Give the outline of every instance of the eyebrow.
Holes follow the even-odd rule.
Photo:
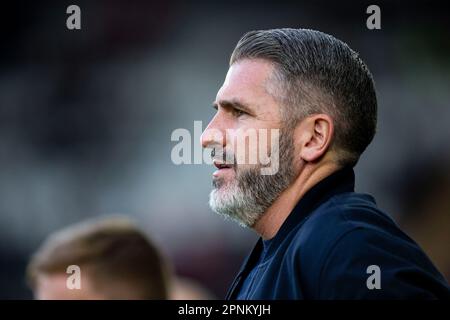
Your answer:
[[[221,106],[225,108],[232,108],[236,109],[252,114],[254,113],[253,109],[251,108],[246,104],[236,99],[231,99],[233,100],[220,100],[217,102],[213,102],[213,106],[216,110],[218,106]]]

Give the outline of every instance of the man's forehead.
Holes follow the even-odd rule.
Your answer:
[[[271,74],[273,69],[273,65],[267,61],[259,59],[245,59],[231,65],[227,73],[224,83],[217,93],[216,100],[218,102],[223,99],[228,100],[233,98],[240,99],[246,99],[243,97],[248,96],[266,94],[266,82]]]

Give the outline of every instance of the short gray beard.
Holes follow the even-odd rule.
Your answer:
[[[224,185],[222,180],[213,181],[214,189],[210,192],[209,204],[212,210],[218,214],[235,221],[244,227],[253,227],[266,211],[286,188],[290,185],[294,178],[295,173],[293,168],[294,154],[293,134],[291,130],[284,132],[280,129],[279,158],[279,169],[277,173],[273,175],[261,175],[261,165],[240,171],[237,165],[233,166],[236,173],[236,179],[227,185]]]

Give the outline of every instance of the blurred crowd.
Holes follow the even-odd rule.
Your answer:
[[[332,34],[348,43],[361,54],[373,73],[378,90],[379,114],[377,135],[356,168],[356,191],[373,193],[381,208],[393,213],[395,219],[424,249],[443,274],[450,280],[450,90],[450,20],[437,1],[430,4],[413,1],[407,7],[381,0],[382,30],[368,30],[365,24],[367,3],[320,1],[213,2],[149,1],[101,1],[75,1],[81,9],[81,30],[68,30],[65,24],[67,3],[14,1],[4,5],[2,10],[7,13],[0,21],[2,39],[0,85],[0,298],[50,298],[58,295],[68,276],[63,265],[79,265],[86,290],[70,292],[96,298],[222,298],[244,256],[256,241],[256,235],[213,214],[208,206],[212,169],[205,165],[176,165],[171,162],[171,133],[178,128],[192,129],[194,121],[209,122],[214,110],[210,106],[226,74],[229,56],[240,36],[248,30],[281,27],[297,27],[317,29]],[[127,249],[128,241],[138,241],[148,256]],[[91,275],[98,271],[108,277],[104,284],[92,283]],[[86,237],[102,238],[97,247],[82,245]],[[148,270],[145,283],[134,280]],[[102,271],[96,264],[118,269]],[[124,296],[106,296],[117,291]],[[124,278],[115,279],[111,274],[120,274]],[[109,218],[119,212],[122,218]]]

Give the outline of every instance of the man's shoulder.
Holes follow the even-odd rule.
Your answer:
[[[308,275],[309,280],[319,280],[320,273],[328,258],[333,251],[340,250],[347,255],[351,255],[354,248],[344,248],[340,244],[345,243],[348,238],[357,235],[361,236],[358,245],[362,248],[369,245],[368,240],[375,235],[388,239],[394,243],[401,239],[410,240],[396,225],[394,221],[385,213],[378,209],[375,200],[369,195],[349,192],[334,196],[319,206],[307,217],[305,222],[294,230],[287,250],[289,255],[295,259],[303,273]]]
[[[373,198],[367,195],[352,193],[346,193],[333,197],[314,210],[304,224],[295,231],[289,249],[298,266],[303,287],[312,297],[322,296],[324,292],[334,297],[351,297],[358,291],[363,297],[367,290],[365,279],[367,278],[367,268],[373,263],[379,265],[383,270],[386,283],[390,283],[390,291],[384,296],[401,297],[405,287],[410,285],[409,279],[403,280],[402,272],[409,272],[415,277],[427,277],[427,285],[438,288],[437,292],[444,292],[448,290],[442,277],[416,243],[403,232],[387,214],[378,209]],[[429,295],[421,289],[416,291],[417,297]],[[371,296],[375,297],[380,292],[374,292]]]
[[[319,252],[316,250],[326,250],[333,246],[339,239],[354,230],[362,230],[369,233],[376,232],[388,235],[402,237],[407,237],[397,226],[392,218],[387,214],[378,208],[373,197],[369,195],[352,192],[346,192],[332,197],[315,209],[307,218],[305,222],[294,231],[292,245],[302,247],[302,253],[309,249],[314,251],[316,256]]]

